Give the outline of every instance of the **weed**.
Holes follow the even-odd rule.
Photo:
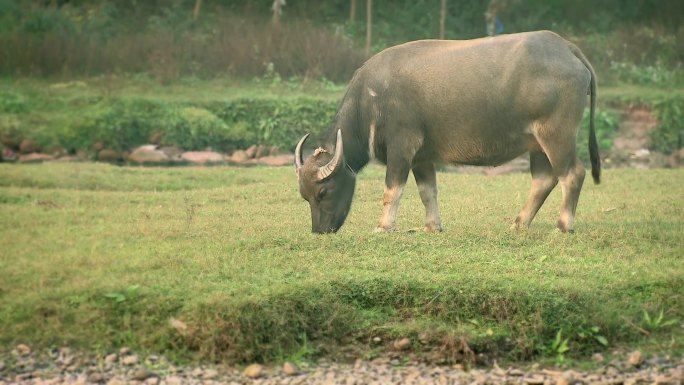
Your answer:
[[[650,332],[655,332],[659,331],[664,330],[678,323],[680,321],[676,318],[668,319],[664,319],[664,311],[661,309],[660,313],[656,316],[654,315],[650,315],[649,312],[644,309],[643,311],[642,326],[644,329]]]
[[[559,329],[556,334],[554,339],[549,343],[547,350],[548,354],[555,356],[556,364],[562,364],[565,360],[565,355],[570,349],[568,344],[569,338],[563,339],[562,333],[562,329]]]

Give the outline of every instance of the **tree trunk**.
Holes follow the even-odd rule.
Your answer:
[[[366,46],[365,48],[366,56],[370,56],[371,49],[372,29],[372,0],[367,0],[366,21]]]
[[[273,14],[272,23],[273,27],[279,30],[280,24],[281,5],[281,0],[274,0],[272,7]]]
[[[193,11],[193,21],[196,21],[198,18],[200,13],[202,2],[202,0],[196,0],[195,3]]]
[[[351,0],[350,5],[350,10],[349,21],[350,23],[354,23],[355,22],[356,8],[356,0]]]
[[[441,0],[440,15],[440,24],[439,35],[439,39],[444,39],[445,37],[445,23],[447,8],[447,0]]]

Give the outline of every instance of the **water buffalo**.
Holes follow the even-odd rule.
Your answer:
[[[496,166],[529,151],[532,186],[528,199],[512,226],[516,228],[527,228],[551,191],[560,180],[562,203],[557,227],[562,231],[572,231],[576,208],[586,171],[577,156],[576,138],[588,95],[590,100],[589,151],[594,182],[600,182],[600,161],[594,126],[596,99],[596,77],[591,65],[576,46],[550,31],[537,31],[462,41],[430,40],[415,41],[388,48],[372,57],[356,71],[340,104],[325,147],[317,149],[305,162],[302,158],[302,147],[308,136],[304,136],[296,146],[295,165],[301,195],[310,204],[313,233],[336,232],[343,224],[350,209],[357,173],[373,158],[387,165],[382,215],[375,231],[395,230],[396,215],[409,171],[413,172],[426,213],[426,231],[442,231],[437,199],[435,163]]]

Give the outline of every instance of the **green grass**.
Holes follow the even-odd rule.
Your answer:
[[[413,336],[413,350],[441,349],[448,360],[470,359],[460,341],[463,336],[471,349],[488,357],[515,360],[557,356],[550,348],[559,329],[569,340],[568,357],[584,357],[596,351],[639,346],[649,353],[682,352],[684,293],[684,207],[681,202],[684,173],[680,170],[606,170],[603,185],[586,184],[579,204],[575,235],[554,231],[561,193],[554,191],[529,230],[515,233],[508,228],[523,203],[529,187],[529,176],[520,174],[497,177],[448,173],[438,174],[445,231],[439,235],[405,231],[423,226],[423,209],[414,185],[407,187],[398,220],[402,232],[375,235],[371,232],[380,214],[384,168],[371,166],[361,174],[351,214],[338,235],[311,235],[308,207],[299,196],[292,168],[131,168],[79,163],[74,164],[0,165],[0,345],[46,346],[66,344],[102,352],[124,345],[183,359],[221,360],[230,362],[271,361],[287,358],[308,359],[327,354],[373,354],[378,349],[368,344],[371,337]],[[662,310],[668,323],[645,322],[644,311],[656,318]],[[171,317],[185,323],[188,329],[180,332],[169,324]],[[423,346],[415,336],[428,331],[431,342]],[[607,339],[608,348],[599,343],[597,336]]]

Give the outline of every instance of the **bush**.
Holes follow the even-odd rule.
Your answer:
[[[312,99],[303,98],[292,100],[241,99],[229,102],[211,102],[203,104],[175,103],[137,99],[116,99],[106,101],[81,124],[74,129],[64,131],[61,140],[61,145],[69,149],[86,149],[99,142],[106,147],[118,150],[127,150],[146,143],[152,133],[162,134],[162,144],[173,145],[186,150],[200,150],[209,147],[223,151],[229,151],[235,148],[245,148],[252,144],[276,145],[289,151],[304,133],[311,132],[314,137],[321,137],[325,128],[333,119],[336,109],[336,103]]]
[[[670,153],[683,147],[684,143],[684,98],[673,96],[664,98],[653,103],[652,108],[654,114],[658,121],[658,125],[651,135],[654,149],[664,153]]]
[[[617,132],[619,125],[619,116],[616,112],[601,109],[597,109],[595,116],[595,127],[599,151],[604,153],[613,147],[613,140]],[[589,162],[588,144],[589,130],[589,109],[586,109],[578,132],[577,140],[578,156],[584,163]]]

